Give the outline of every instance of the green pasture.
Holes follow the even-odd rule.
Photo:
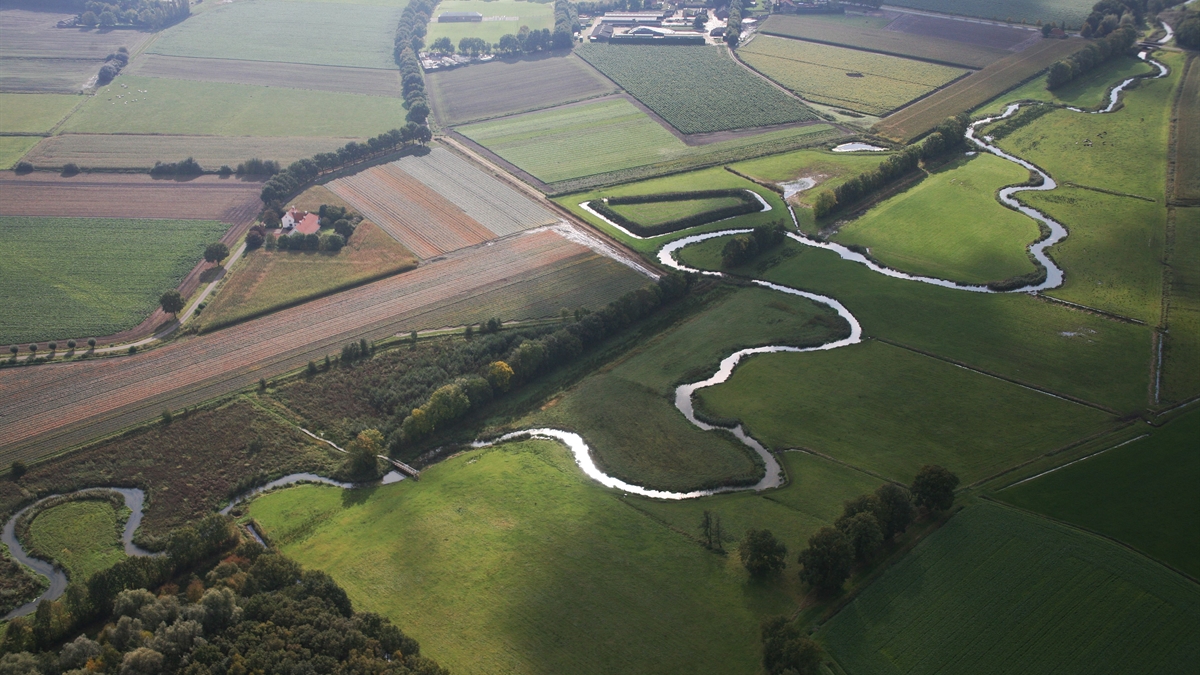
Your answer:
[[[1045,23],[1052,21],[1077,29],[1090,14],[1094,3],[1089,0],[897,0],[893,5],[934,12],[961,15],[1009,22],[1034,24],[1039,20]]]
[[[1000,113],[1012,102],[1028,100],[1043,101],[1086,109],[1093,109],[1106,106],[1108,102],[1107,93],[1116,85],[1131,77],[1156,72],[1155,68],[1135,57],[1118,57],[1098,67],[1075,80],[1053,91],[1046,89],[1046,76],[1042,75],[996,98],[974,111],[976,115]]]
[[[674,239],[702,232],[735,228],[746,228],[778,222],[788,224],[791,220],[781,197],[776,193],[719,167],[684,173],[555,198],[556,202],[628,246],[647,255],[653,254],[666,243]],[[616,229],[580,208],[580,204],[605,197],[651,194],[681,191],[723,189],[740,188],[753,190],[767,201],[772,207],[771,211],[750,214],[649,239],[635,239]]]
[[[79,96],[59,94],[34,94],[0,93],[0,132],[43,133],[48,132],[70,112],[83,99]]]
[[[954,672],[986,674],[1019,672],[1034,675],[1069,672],[1106,673],[1187,673],[1200,658],[1200,646],[1194,638],[1200,630],[1200,586],[1150,560],[1104,539],[1009,508],[986,503],[969,506],[884,573],[815,634],[844,671],[852,675],[873,675],[942,673],[952,663]]]
[[[396,98],[246,85],[122,76],[101,90],[63,125],[63,132],[103,134],[169,134],[231,136],[310,136],[368,137],[402,126],[405,112],[401,100]]]
[[[734,197],[720,197],[703,199],[612,205],[611,209],[634,222],[647,226],[659,224],[692,216],[696,216],[719,209],[741,205],[742,200]]]
[[[152,53],[178,56],[389,69],[394,69],[393,42],[402,6],[376,6],[353,3],[305,2],[270,0],[249,0],[199,14],[164,31],[148,50]]]
[[[596,462],[610,474],[637,485],[679,491],[714,486],[734,480],[750,484],[761,478],[763,470],[755,454],[724,431],[699,431],[673,405],[676,384],[703,379],[714,373],[721,359],[740,348],[770,344],[818,344],[830,340],[830,329],[817,318],[827,314],[808,300],[756,288],[748,288],[724,294],[709,307],[649,340],[602,371],[593,374],[538,411],[516,424],[516,428],[547,426],[570,429],[582,434],[592,448]]]
[[[1163,364],[1160,401],[1183,401],[1200,393],[1200,208],[1175,208],[1174,248],[1171,254],[1171,281],[1167,319],[1168,331],[1164,337]]]
[[[788,241],[778,263],[763,271],[747,270],[760,278],[837,298],[859,319],[867,336],[879,337],[1025,383],[1077,397],[1124,412],[1142,410],[1147,404],[1151,331],[1148,327],[1123,323],[1062,307],[1021,294],[982,294],[887,277],[860,264],[844,261],[835,253]],[[695,266],[718,266],[723,237],[683,249],[681,259]]]
[[[0,136],[0,170],[6,170],[11,168],[43,138],[36,136]]]
[[[59,505],[37,514],[30,525],[29,533],[31,549],[52,556],[55,562],[61,565],[72,581],[83,582],[95,573],[108,568],[125,558],[123,546],[120,540],[119,531],[128,513],[118,514],[109,502],[100,500],[79,500]]]
[[[1167,213],[1160,204],[1127,197],[1121,197],[1074,188],[1062,187],[1051,192],[1026,192],[1017,196],[1021,201],[1047,214],[1068,228],[1069,236],[1049,252],[1066,273],[1064,284],[1059,288],[1047,291],[1048,295],[1156,324],[1161,314],[1162,292],[1162,271]]]
[[[1120,540],[1195,577],[1200,577],[1200,529],[1195,527],[1196,514],[1200,512],[1200,494],[1194,488],[1200,480],[1200,457],[1194,445],[1200,436],[1200,411],[1194,410],[1173,420],[1161,429],[1145,428],[1149,436],[1000,491],[995,496],[1000,500],[1056,518]]]
[[[624,498],[584,477],[562,445],[536,440],[469,452],[423,470],[421,480],[353,492],[327,487],[298,487],[256,499],[249,511],[281,551],[307,568],[324,570],[346,589],[357,610],[386,615],[421,643],[422,651],[455,673],[556,673],[676,672],[755,675],[759,666],[758,622],[765,616],[793,611],[795,602],[772,585],[752,584],[733,558],[718,555],[624,503]]]
[[[1179,81],[1181,54],[1166,54],[1161,59],[1174,70],[1167,77],[1156,80],[1142,80],[1138,86],[1123,93],[1123,108],[1110,114],[1091,115],[1062,109],[1043,116],[1001,140],[999,146],[1043,168],[1061,184],[1072,183],[1140,196],[1161,201],[1164,195],[1172,94]]]
[[[0,217],[0,246],[5,252],[5,264],[0,266],[0,326],[0,345],[57,339],[64,351],[66,338],[102,337],[135,326],[157,307],[161,293],[172,288],[201,260],[205,245],[218,239],[229,226],[215,221]]]
[[[729,381],[696,393],[701,408],[718,417],[741,419],[755,437],[774,449],[804,447],[902,483],[909,483],[923,464],[937,464],[949,468],[968,484],[1107,427],[1113,417],[1094,409],[1037,392],[883,343],[873,342],[815,353],[758,355],[741,364]]]
[[[481,38],[491,44],[497,44],[504,34],[516,35],[522,26],[526,26],[531,30],[554,29],[554,2],[538,2],[522,0],[443,0],[433,10],[425,39],[427,46],[442,37],[449,37],[457,50],[460,39],[468,37]],[[484,16],[484,22],[456,22],[438,23],[437,16],[444,12],[478,12]],[[505,17],[505,20],[488,20],[493,17]]]
[[[1035,221],[1000,204],[994,195],[999,188],[1028,181],[1028,172],[1022,167],[993,155],[984,153],[955,160],[935,170],[919,183],[875,206],[860,218],[842,227],[833,238],[842,244],[867,246],[872,256],[886,265],[910,273],[977,284],[1003,280],[1036,271],[1025,248],[1041,236]]]

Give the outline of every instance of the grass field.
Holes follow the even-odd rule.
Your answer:
[[[83,98],[77,96],[54,94],[18,94],[0,93],[0,132],[47,133],[70,112]]]
[[[386,69],[394,69],[393,39],[401,8],[342,3],[304,2],[253,0],[198,14],[163,32],[151,47],[149,52],[162,55]]]
[[[126,557],[118,533],[128,510],[120,518],[110,502],[104,500],[78,500],[53,507],[38,514],[30,524],[30,549],[50,554],[65,570],[72,581],[84,582],[94,573],[112,566]]]
[[[610,207],[619,214],[641,225],[652,226],[686,217],[700,215],[719,209],[737,206],[743,203],[741,199],[734,197],[718,197],[713,198],[678,201],[669,201],[614,205]]]
[[[335,255],[316,252],[273,251],[258,250],[247,255],[222,285],[218,294],[210,300],[199,319],[199,324],[227,324],[250,316],[254,316],[356,284],[409,270],[416,266],[417,260],[409,251],[373,224],[363,223],[358,227],[345,248]]]
[[[1196,584],[1121,546],[1034,516],[991,504],[979,504],[964,510],[879,578],[816,634],[847,674],[935,673],[951,662],[962,673],[1010,673],[1013,667],[1030,674],[1069,672],[1110,673],[1148,672],[1187,673],[1200,655],[1194,637],[1200,629],[1200,591]]]
[[[1200,435],[1200,412],[1192,411],[1173,420],[1161,429],[1150,429],[1150,436],[1034,479],[1002,490],[994,495],[1000,500],[1056,518],[1120,540],[1195,577],[1200,577],[1200,531],[1193,527],[1196,513],[1200,511],[1200,495],[1192,488],[1200,478],[1200,454],[1195,453],[1194,442]]]
[[[11,168],[42,139],[35,136],[9,136],[0,138],[0,170],[6,170]]]
[[[1200,393],[1200,208],[1180,208],[1175,210],[1175,225],[1174,248],[1170,258],[1171,270],[1171,281],[1167,319],[1168,331],[1164,338],[1164,357],[1160,401],[1182,401]]]
[[[736,63],[724,47],[588,44],[577,47],[575,52],[684,134],[701,133],[815,120],[818,116],[811,109],[748,72]]]
[[[1149,327],[1126,324],[1057,306],[1019,294],[980,294],[885,277],[859,264],[843,261],[835,254],[788,241],[778,264],[754,275],[761,278],[837,298],[859,319],[866,335],[888,339],[990,372],[1127,412],[1144,409],[1147,403],[1148,379],[1147,356],[1152,337]],[[719,265],[721,238],[686,248],[680,257],[699,265]]]
[[[616,98],[558,108],[480,123],[459,128],[459,132],[546,183],[553,183],[678,160],[720,155],[774,141],[785,142],[793,138],[815,137],[830,130],[825,124],[790,130],[782,130],[700,146],[688,146],[627,100]]]
[[[1101,412],[956,367],[951,364],[882,343],[870,342],[827,352],[759,355],[742,365],[727,383],[699,391],[697,398],[705,410],[719,417],[741,419],[756,438],[777,449],[803,447],[907,484],[923,464],[942,464],[968,484],[1106,427],[1113,419]]]
[[[714,372],[720,360],[738,348],[768,344],[819,343],[830,339],[831,330],[813,319],[825,311],[804,299],[784,296],[763,289],[745,289],[721,298],[715,304],[623,357],[619,363],[591,376],[515,427],[550,426],[575,430],[588,440],[598,465],[611,474],[634,484],[678,491],[715,486],[731,480],[754,483],[762,476],[762,467],[746,447],[723,432],[703,432],[686,420],[673,404],[675,386],[681,382],[700,380]]]
[[[1051,250],[1054,260],[1067,272],[1062,287],[1046,292],[1051,296],[1135,318],[1153,325],[1160,319],[1162,296],[1162,267],[1167,213],[1161,204],[1074,188],[1063,188],[1047,193],[1026,193],[1020,196],[1021,201],[1048,214],[1066,226],[1071,234]]]
[[[401,97],[400,72],[374,68],[352,68],[333,66],[241,60],[180,57],[146,54],[136,60],[123,72],[127,75],[205,82],[215,82],[380,96]]]
[[[874,127],[876,133],[895,140],[908,142],[923,135],[946,118],[975,108],[1046,70],[1054,63],[1084,46],[1080,40],[1044,40],[1020,52],[992,62],[981,70],[887,117]]]
[[[1178,120],[1176,124],[1176,156],[1174,198],[1184,200],[1200,201],[1200,158],[1200,118],[1200,63],[1193,59],[1187,72],[1177,110]]]
[[[1025,248],[1040,237],[1037,222],[1019,213],[1005,208],[996,201],[995,192],[1002,187],[1027,181],[1028,173],[1024,168],[990,154],[979,154],[956,160],[939,168],[919,183],[875,206],[860,218],[842,227],[834,237],[840,243],[867,246],[874,257],[887,265],[907,272],[976,284],[1002,280],[1035,271]]]
[[[882,26],[876,27],[862,25],[850,20],[835,22],[808,17],[781,14],[771,16],[762,26],[761,31],[766,34],[812,41],[924,60],[957,65],[973,68],[981,68],[1008,54],[1003,50],[944,39],[910,35],[902,32],[882,30]]]
[[[384,613],[422,643],[422,651],[456,673],[547,673],[681,672],[753,675],[758,672],[758,622],[763,615],[790,611],[795,604],[769,585],[749,584],[741,568],[621,502],[621,498],[584,477],[561,445],[539,440],[469,452],[427,469],[420,480],[352,493],[321,487],[292,488],[257,499],[249,510],[281,550],[307,568],[325,570],[346,589],[357,610]]]
[[[172,288],[201,260],[204,245],[218,239],[229,226],[213,221],[87,219],[0,217],[0,240],[8,254],[0,275],[0,305],[10,308],[0,315],[0,343],[10,344],[35,340],[100,337],[137,325],[156,307],[161,293]]]
[[[554,29],[554,3],[547,1],[538,2],[521,0],[443,0],[434,8],[425,38],[427,45],[442,37],[449,37],[456,48],[462,38],[471,37],[481,38],[491,44],[498,43],[504,34],[516,35],[522,26],[528,26],[529,30]],[[483,22],[455,22],[439,23],[437,17],[444,12],[478,12],[484,16]]]
[[[1078,29],[1091,12],[1093,4],[1086,0],[897,0],[893,5],[934,12],[953,14],[1005,21],[1035,23],[1040,19],[1044,24],[1052,21]]]
[[[285,165],[299,159],[308,158],[318,153],[335,151],[351,140],[361,141],[362,137],[343,138],[323,136],[312,137],[292,136],[273,137],[165,135],[153,134],[138,135],[66,134],[42,139],[29,153],[27,160],[39,167],[60,167],[67,163],[89,168],[148,169],[157,161],[177,161],[191,156],[207,169],[215,169],[224,164],[234,167],[240,162],[253,158],[271,158]]]
[[[233,136],[371,136],[403,125],[404,110],[400,98],[294,90],[284,88],[123,76],[101,90],[67,121],[62,130],[67,133],[116,134],[176,134]],[[287,110],[289,114],[279,115],[279,110]]]
[[[1086,109],[1095,109],[1107,105],[1107,95],[1111,88],[1130,77],[1156,72],[1155,68],[1135,57],[1119,57],[1097,67],[1075,80],[1052,91],[1046,88],[1046,76],[1042,75],[996,98],[977,109],[975,113],[1000,113],[1012,102],[1028,100],[1044,101]]]
[[[883,115],[967,73],[962,69],[828,45],[763,35],[737,50],[739,57],[756,70],[807,100],[875,115]]]
[[[485,64],[473,64],[469,67],[426,73],[426,80],[432,108],[437,119],[442,125],[457,125],[465,122],[537,110],[616,91],[615,85],[573,54],[548,54],[515,59],[497,59]]]

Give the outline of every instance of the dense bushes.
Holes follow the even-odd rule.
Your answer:
[[[74,20],[74,24],[89,27],[98,25],[108,28],[119,26],[135,26],[157,30],[182,20],[190,16],[190,0],[122,0],[118,3],[107,3],[90,0],[75,5],[83,10]]]
[[[760,254],[781,244],[786,239],[786,230],[782,224],[776,223],[770,225],[756,226],[750,234],[735,236],[727,242],[722,251],[722,262],[725,267],[735,267],[745,264]]]
[[[1176,28],[1176,43],[1180,46],[1186,47],[1192,49],[1200,49],[1200,12],[1193,11],[1184,13],[1182,19]]]
[[[236,172],[237,176],[272,176],[280,172],[281,168],[278,162],[273,160],[264,160],[256,158],[252,158],[237,165]]]
[[[179,162],[165,163],[156,160],[154,167],[150,170],[150,175],[155,177],[178,176],[197,176],[205,172],[194,158],[189,157]]]
[[[1127,52],[1137,39],[1137,32],[1132,25],[1126,24],[1111,31],[1102,39],[1093,41],[1084,48],[1068,57],[1053,64],[1047,76],[1047,89],[1053,90],[1066,84],[1113,58]]]
[[[719,189],[690,192],[678,192],[616,197],[592,201],[589,206],[609,220],[627,229],[637,235],[645,237],[654,236],[750,213],[755,213],[761,211],[761,203],[745,189]],[[740,204],[720,208],[647,227],[614,211],[611,206],[647,203],[709,199],[731,197],[739,200]]]

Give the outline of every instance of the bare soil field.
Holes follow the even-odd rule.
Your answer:
[[[1027,49],[999,60],[955,83],[885,118],[874,127],[877,134],[900,141],[908,142],[922,135],[947,117],[972,109],[1039,74],[1055,62],[1084,47],[1087,43],[1080,39],[1043,39]]]
[[[558,308],[585,304],[594,308],[647,281],[644,277],[582,245],[570,242],[554,230],[541,230],[500,240],[491,246],[466,249],[417,270],[206,335],[184,339],[141,354],[73,363],[0,370],[0,465],[19,458],[29,461],[156,417],[164,409],[178,410],[253,385],[260,378],[272,378],[339,351],[343,344],[363,337],[371,341],[413,330],[448,326],[498,315],[506,319],[529,318],[556,313]],[[599,284],[590,270],[604,267],[607,283]]]
[[[133,52],[150,37],[150,33],[131,30],[57,29],[56,22],[71,17],[68,13],[30,11],[23,9],[2,9],[0,16],[0,91],[78,92],[88,80],[96,74],[107,55],[122,46]]]
[[[150,77],[209,82],[217,82],[396,97],[402,96],[399,72],[378,69],[218,59],[178,57],[155,54],[147,54],[131,63],[125,72],[129,74]]]
[[[877,29],[839,24],[791,15],[772,15],[759,30],[766,34],[855,48],[887,54],[973,68],[981,68],[1009,54],[1006,50],[948,39],[911,35],[898,31]]]
[[[0,57],[0,91],[9,92],[56,93],[71,94],[79,93],[91,79],[95,77],[101,65],[99,61],[87,59],[46,59],[6,58]]]
[[[918,14],[901,13],[884,29],[937,40],[946,39],[992,49],[1018,51],[1041,39],[1039,31],[1015,27],[964,21]]]
[[[74,163],[85,168],[150,169],[156,161],[177,161],[193,156],[205,169],[216,169],[223,165],[234,167],[240,162],[253,158],[273,159],[285,165],[321,152],[333,151],[355,138],[317,137],[240,137],[118,134],[114,135],[90,134],[65,134],[47,138],[37,145],[25,158],[36,166],[58,168],[67,163]]]
[[[262,182],[204,176],[183,181],[154,179],[144,174],[81,174],[66,178],[45,171],[19,175],[6,171],[0,173],[0,216],[84,217],[172,219],[183,217],[204,220],[217,220],[233,224],[249,221],[261,207],[259,196]]]
[[[618,91],[614,84],[577,56],[548,55],[498,60],[489,63],[426,74],[426,81],[434,114],[440,124],[448,126],[537,110]]]

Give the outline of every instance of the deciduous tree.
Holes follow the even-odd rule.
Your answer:
[[[745,568],[752,577],[760,579],[780,572],[786,565],[787,548],[783,543],[777,540],[771,531],[765,530],[750,529],[746,533],[739,545],[739,556]]]
[[[914,503],[933,512],[944,511],[952,506],[954,499],[954,491],[959,484],[959,478],[953,473],[943,467],[936,465],[925,465],[919,471],[913,481],[911,491]]]
[[[160,299],[160,305],[164,312],[170,313],[177,318],[179,312],[184,308],[185,304],[183,297],[178,290],[173,289],[163,293]]]
[[[829,527],[823,527],[809,539],[807,548],[800,553],[798,560],[802,568],[799,574],[801,580],[822,591],[838,591],[849,576],[854,560],[854,550],[849,540],[839,530]]]

